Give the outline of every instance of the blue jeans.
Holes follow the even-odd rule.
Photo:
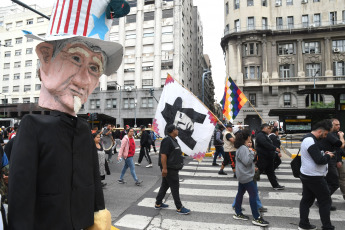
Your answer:
[[[216,160],[219,155],[223,156],[224,154],[224,150],[223,146],[215,146],[215,149],[213,162],[215,165],[216,161]]]
[[[137,183],[138,179],[135,172],[135,166],[133,161],[133,157],[129,157],[124,161],[125,163],[121,173],[120,180],[122,180],[125,174],[127,169],[130,168],[130,171],[133,178]]]
[[[260,215],[258,211],[258,208],[256,200],[258,195],[257,194],[257,188],[255,185],[254,181],[249,182],[244,184],[239,183],[238,186],[238,192],[236,196],[235,210],[236,214],[240,214],[242,213],[241,209],[243,198],[244,193],[247,191],[249,195],[249,200],[252,213],[254,219],[257,219]]]
[[[258,189],[257,184],[258,183],[254,182],[257,194],[257,199],[256,200],[258,210],[259,209],[264,206],[262,204],[261,202],[258,194]],[[232,207],[235,207],[236,199],[236,197],[233,202]]]

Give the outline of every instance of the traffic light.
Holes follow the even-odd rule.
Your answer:
[[[87,113],[87,118],[88,116],[87,120],[91,120],[91,114],[89,113]]]

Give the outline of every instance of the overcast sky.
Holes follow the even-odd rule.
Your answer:
[[[215,86],[215,93],[216,101],[219,102],[223,96],[224,84],[224,80],[226,76],[225,70],[225,66],[224,57],[220,44],[221,38],[223,37],[224,19],[224,0],[194,0],[193,2],[195,6],[197,6],[199,11],[203,27],[204,49],[204,54],[208,54],[210,58],[212,66],[212,75]],[[42,7],[47,7],[52,6],[55,0],[20,0],[26,4],[36,4]],[[6,6],[12,4],[10,0],[1,0],[2,6]]]

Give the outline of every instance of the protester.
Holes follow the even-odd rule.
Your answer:
[[[97,150],[87,121],[77,115],[78,111],[98,85],[100,77],[104,74],[108,76],[114,73],[121,64],[123,53],[123,47],[118,43],[109,41],[109,32],[114,18],[122,17],[129,13],[129,6],[126,1],[80,0],[79,6],[89,6],[77,8],[77,4],[69,4],[64,7],[64,1],[55,1],[53,9],[54,15],[51,19],[46,37],[40,37],[31,32],[25,31],[27,37],[44,41],[35,46],[39,61],[38,77],[42,80],[39,101],[39,106],[51,111],[49,115],[28,114],[23,117],[12,149],[9,186],[9,207],[8,212],[9,230],[86,229],[90,227],[101,229],[111,225],[111,216],[109,211],[105,209],[104,199],[99,170]],[[57,18],[64,19],[59,21],[60,32],[57,28]]]
[[[329,120],[323,120],[314,125],[311,132],[304,137],[300,147],[301,161],[300,178],[302,182],[302,197],[299,208],[300,214],[299,230],[310,229],[318,229],[313,225],[309,223],[309,211],[316,198],[319,204],[319,212],[322,225],[322,229],[334,229],[334,226],[331,224],[330,215],[331,202],[330,193],[325,177],[327,174],[327,165],[330,159],[334,157],[334,154],[330,152],[325,152],[321,151],[317,143],[319,139],[325,138],[331,129],[332,125]]]
[[[279,138],[279,131],[277,127],[273,127],[271,130],[271,134],[270,132],[269,137],[271,139],[272,143],[275,147],[280,149],[281,147],[281,142]],[[276,152],[274,159],[274,170],[278,168],[281,163],[281,159],[282,155],[280,152]]]
[[[138,162],[134,164],[140,166],[144,155],[149,164],[145,167],[147,168],[151,168],[152,166],[152,162],[150,156],[148,152],[148,149],[150,145],[150,138],[149,133],[144,129],[147,128],[143,125],[142,124],[141,128],[140,149],[140,154],[138,160]]]
[[[134,137],[134,129],[130,128],[128,131],[128,134],[124,136],[121,142],[121,147],[119,151],[118,158],[118,162],[121,162],[123,158],[124,160],[124,165],[121,174],[120,178],[118,181],[118,183],[122,184],[126,183],[123,178],[128,168],[130,168],[130,171],[133,178],[135,182],[135,185],[140,186],[143,182],[139,180],[136,175],[134,161],[133,162],[133,157],[135,154],[135,146],[136,148]]]
[[[120,136],[120,140],[122,140],[122,138],[126,135],[127,135],[129,127],[129,125],[125,125],[125,128],[121,131]]]
[[[344,148],[344,134],[340,129],[340,123],[338,119],[332,119],[331,122],[332,122],[332,126],[331,131],[327,134],[326,138],[321,139],[319,142],[320,149],[326,152],[326,151],[331,152],[335,155],[328,163],[328,171],[326,176],[326,180],[330,191],[330,197],[339,187],[339,175],[337,169],[337,165],[341,167],[342,161],[341,156],[341,152],[340,148]],[[335,211],[336,207],[335,206],[331,206],[331,211]],[[315,205],[318,205],[317,201]]]
[[[220,153],[223,157],[224,153],[224,151],[223,144],[224,146],[223,136],[223,132],[224,128],[223,124],[219,124],[218,129],[215,130],[214,135],[214,143],[215,149],[213,161],[212,166],[220,166],[216,162],[218,155],[220,155]]]
[[[236,196],[235,209],[236,214],[232,216],[234,219],[243,220],[249,220],[249,217],[244,215],[241,208],[244,194],[247,191],[249,195],[249,200],[252,213],[254,220],[253,218],[252,224],[260,226],[268,226],[269,222],[265,221],[260,215],[257,205],[257,201],[258,191],[253,179],[255,171],[254,156],[254,152],[247,146],[251,146],[251,135],[249,131],[243,131],[236,133],[234,147],[237,148],[236,155],[236,168],[237,178],[239,182],[238,187],[238,192]]]
[[[260,173],[266,173],[269,180],[274,190],[283,190],[285,187],[278,184],[276,176],[274,170],[274,161],[276,154],[276,152],[280,153],[280,149],[273,145],[272,141],[271,140],[268,136],[270,132],[270,126],[265,123],[261,125],[261,131],[256,134],[256,149],[258,156],[258,158],[257,165],[260,171]]]
[[[229,122],[226,126],[226,130],[225,130],[223,138],[224,144],[224,152],[223,159],[224,157],[220,171],[217,173],[220,175],[226,175],[228,174],[224,172],[224,167],[230,163],[234,174],[234,178],[236,178],[235,158],[236,153],[236,149],[234,146],[235,139],[235,135],[232,133],[232,129],[233,125],[230,123]]]
[[[162,141],[161,144],[158,163],[161,169],[162,173],[162,182],[158,193],[156,199],[155,205],[155,209],[169,208],[167,204],[162,203],[168,189],[170,188],[178,214],[183,214],[185,215],[190,213],[190,210],[184,207],[181,202],[179,194],[179,170],[181,170],[183,166],[183,158],[181,149],[176,139],[179,132],[175,125],[171,124],[166,126],[166,130],[168,134]]]
[[[105,164],[106,160],[105,157],[105,153],[103,147],[100,142],[101,139],[100,134],[101,133],[93,133],[92,136],[93,136],[97,151],[98,155],[99,169],[101,180],[101,181],[104,180],[105,178]],[[106,184],[107,183],[101,182],[103,188],[104,186],[105,188]]]
[[[152,146],[155,153],[157,153],[156,146],[155,147],[155,142],[157,138],[155,132],[153,130],[149,130],[149,134],[151,139],[151,144],[149,148],[149,153],[151,150],[151,146]],[[151,129],[152,129],[152,125],[150,124],[148,124],[148,128]]]
[[[91,133],[93,134],[98,133],[98,128],[99,127],[95,126],[93,127],[92,128]]]
[[[116,130],[112,132],[113,138],[113,139],[115,142],[114,147],[113,145],[113,149],[114,153],[117,153],[117,151],[116,147],[121,145],[121,140],[120,138],[121,132],[119,128],[120,128],[120,124],[117,124],[116,126]]]
[[[114,142],[112,135],[112,133],[111,124],[107,124],[105,128],[103,129],[102,136],[102,141],[104,142],[106,138],[108,142]],[[111,148],[107,150],[104,150],[105,152],[108,156],[107,161],[111,163],[112,162],[111,160],[113,153]]]

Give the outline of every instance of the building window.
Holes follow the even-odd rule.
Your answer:
[[[293,5],[293,0],[286,0],[286,5]]]
[[[17,38],[15,39],[16,43],[17,44],[21,44],[23,39],[21,38]]]
[[[256,94],[250,93],[249,95],[249,99],[250,103],[254,106],[256,106]]]
[[[240,0],[234,0],[234,9],[239,9],[240,7]]]
[[[291,94],[289,93],[285,93],[283,96],[284,103],[284,107],[291,107]]]
[[[333,75],[336,76],[345,76],[345,68],[344,61],[339,61],[337,62],[333,62]]]
[[[292,64],[286,64],[284,65],[280,65],[279,68],[280,78],[285,79],[289,78],[294,77],[294,65]]]
[[[302,15],[302,26],[305,28],[309,27],[309,19],[308,15]]]
[[[336,25],[337,23],[337,13],[335,10],[334,12],[330,12],[329,17],[330,25]]]
[[[134,80],[125,80],[124,83],[125,89],[127,85],[128,88],[129,87],[134,86],[135,82]]]
[[[258,66],[256,67],[257,71],[257,78],[260,79],[261,77],[261,73],[260,66]]]
[[[34,97],[34,103],[38,103],[39,101],[39,97]]]
[[[26,79],[30,79],[31,77],[31,72],[26,72],[25,75],[24,79],[25,78]]]
[[[334,52],[345,52],[345,40],[333,40],[332,43],[332,48]]]
[[[4,53],[4,57],[11,57],[11,51],[7,51]]]
[[[260,79],[261,75],[260,68],[260,66],[250,66],[248,67],[244,67],[244,75],[245,79],[249,80]]]
[[[10,63],[4,63],[4,69],[9,69],[10,67]]]
[[[136,7],[137,5],[137,0],[131,0],[129,1],[128,2],[129,6],[132,7]]]
[[[100,107],[100,99],[94,99],[90,100],[90,109],[99,109]]]
[[[316,53],[320,53],[320,42],[304,42],[304,53],[312,54]]]
[[[224,33],[225,35],[229,33],[229,24],[227,24],[225,28]]]
[[[26,54],[32,54],[33,49],[31,48],[27,48],[26,50]]]
[[[15,62],[14,64],[14,68],[20,68],[21,66],[21,62]]]
[[[288,29],[293,29],[294,27],[294,17],[293,16],[289,16],[287,17],[288,25]]]
[[[6,40],[5,41],[5,46],[11,46],[12,42],[12,40],[10,39]]]
[[[262,0],[262,6],[265,6],[266,8],[267,4],[267,0]]]
[[[23,103],[30,103],[30,98],[23,98]]]
[[[320,2],[320,0],[313,0],[313,2]]]
[[[132,39],[136,39],[136,35],[135,31],[126,31],[126,40]]]
[[[313,20],[314,26],[319,27],[317,26],[321,26],[321,18],[320,14],[314,14],[314,16]]]
[[[277,30],[279,30],[283,29],[283,18],[281,17],[276,17],[276,26]]]
[[[143,79],[142,82],[142,88],[152,88],[153,84],[153,79]]]
[[[247,6],[254,6],[254,0],[247,0]]]
[[[155,2],[155,0],[145,0],[145,1],[144,5],[148,5],[156,3]]]
[[[2,88],[2,93],[8,93],[9,87],[7,86],[3,87]]]
[[[165,9],[167,10],[163,10],[162,13],[162,18],[173,18],[173,9]]]
[[[41,89],[41,84],[36,84],[35,87],[35,91],[37,91]]]
[[[292,43],[287,43],[285,44],[278,44],[278,55],[290,55],[294,54],[294,44]]]
[[[134,98],[125,98],[124,101],[124,107],[125,109],[132,108],[130,109],[135,108],[135,102]]]
[[[143,96],[142,101],[141,107],[146,108],[153,108],[153,98],[151,97],[144,97]]]
[[[234,21],[235,27],[235,32],[240,32],[240,20],[239,19]]]
[[[263,17],[262,20],[262,28],[263,30],[267,30],[268,28],[267,22],[267,18],[265,17]]]
[[[17,98],[12,98],[12,103],[15,104],[19,103],[19,99]]]
[[[135,23],[136,21],[136,15],[135,14],[133,15],[127,15],[126,18],[126,22],[127,24],[131,23]]]
[[[225,12],[227,16],[229,13],[229,4],[230,3],[226,2],[225,7]]]
[[[114,18],[112,23],[112,27],[113,26],[119,25],[119,18]]]
[[[12,29],[12,23],[6,23],[6,28],[8,31],[11,27]]]
[[[38,17],[37,19],[37,23],[45,22],[44,21],[44,17]]]
[[[117,103],[116,99],[106,99],[106,109],[116,109]]]
[[[21,50],[16,50],[15,52],[15,56],[20,56],[21,54]]]
[[[321,69],[321,65],[318,63],[309,63],[311,64],[306,64],[306,76],[309,77],[320,76]]]
[[[31,85],[24,85],[24,92],[32,91],[31,90]]]
[[[25,65],[26,67],[31,66],[32,66],[32,60],[27,60],[26,62],[25,60]]]
[[[27,42],[33,42],[33,38],[31,38],[27,37]]]
[[[23,25],[23,21],[17,21],[16,23],[16,27],[21,27]]]
[[[255,17],[248,17],[247,22],[247,29],[250,30],[254,30],[255,29],[254,18]]]
[[[28,19],[26,22],[27,25],[33,24],[33,19]]]
[[[250,66],[249,69],[250,73],[249,71],[249,78],[251,79],[255,79],[255,67],[254,66]]]
[[[19,80],[20,78],[20,73],[15,73],[13,79],[15,80]]]
[[[144,28],[143,31],[143,35],[144,39],[146,37],[154,37],[154,28]]]
[[[13,92],[19,92],[19,86],[13,86]]]
[[[149,11],[151,12],[144,12],[144,21],[147,21],[154,20],[154,11]]]
[[[3,75],[3,81],[8,81],[9,79],[9,74],[5,74],[7,75]]]

